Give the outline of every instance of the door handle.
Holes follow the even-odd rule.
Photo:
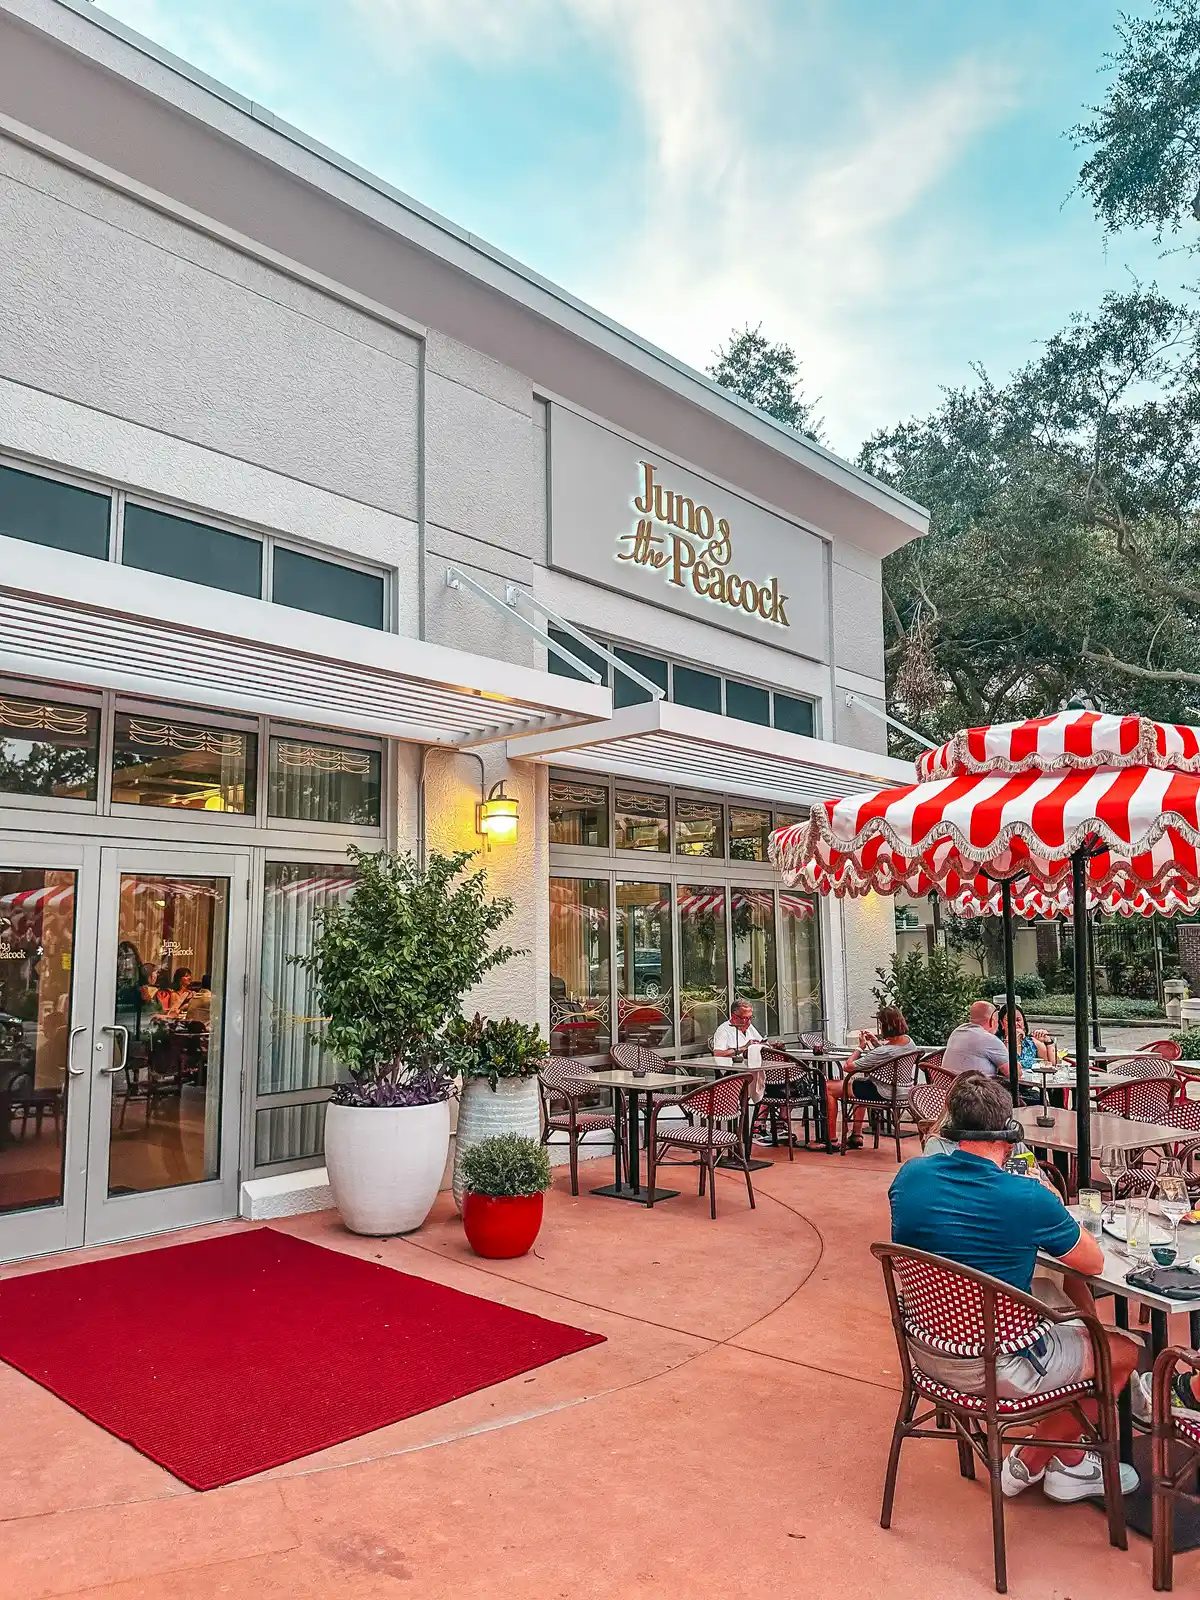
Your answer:
[[[84,1075],[85,1068],[74,1066],[74,1053],[75,1041],[78,1036],[88,1031],[86,1023],[72,1026],[69,1036],[67,1059],[68,1071],[71,1077]]]
[[[99,1069],[102,1074],[109,1075],[114,1075],[122,1071],[126,1064],[128,1049],[128,1031],[123,1025],[104,1025],[100,1032],[114,1036],[114,1057],[116,1053],[116,1039],[120,1035],[120,1057],[107,1066],[103,1066]]]

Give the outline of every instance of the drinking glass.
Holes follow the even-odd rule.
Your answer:
[[[1159,1206],[1172,1228],[1172,1261],[1178,1256],[1178,1229],[1183,1217],[1191,1207],[1185,1178],[1178,1162],[1172,1161],[1161,1171],[1156,1184],[1156,1193]],[[1164,1265],[1172,1264],[1168,1262],[1159,1262]]]
[[[1085,1231],[1097,1238],[1102,1232],[1102,1198],[1100,1190],[1095,1188],[1081,1188],[1078,1192],[1078,1202],[1081,1214],[1081,1221]]]
[[[1100,1148],[1098,1159],[1100,1170],[1109,1183],[1109,1216],[1115,1215],[1116,1198],[1115,1191],[1116,1183],[1123,1169],[1123,1162],[1120,1150],[1115,1145]]]
[[[1149,1211],[1147,1195],[1128,1197],[1125,1202],[1126,1235],[1126,1254],[1136,1262],[1149,1260]]]

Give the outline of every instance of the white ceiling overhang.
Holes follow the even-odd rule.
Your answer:
[[[533,669],[94,559],[0,537],[0,670],[14,675],[113,690],[200,707],[238,711],[339,730],[462,747],[538,732],[560,731],[612,715],[610,690]]]
[[[619,709],[610,720],[575,729],[509,738],[508,756],[647,782],[669,783],[705,791],[737,794],[802,805],[916,781],[914,764],[883,755],[761,726],[663,701]]]

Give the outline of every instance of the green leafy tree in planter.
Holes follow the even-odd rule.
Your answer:
[[[893,955],[890,970],[877,968],[880,984],[872,991],[878,1002],[899,1007],[907,1020],[910,1035],[917,1043],[942,1044],[953,1029],[965,1021],[972,1001],[977,997],[978,981],[962,971],[949,951],[937,946],[925,959],[915,950],[907,956]]]
[[[458,1017],[462,998],[489,971],[520,953],[508,945],[491,946],[492,937],[512,913],[513,903],[507,897],[488,898],[484,871],[463,875],[473,852],[433,853],[423,869],[411,854],[373,853],[351,846],[348,852],[355,871],[355,891],[348,901],[318,910],[319,929],[310,954],[292,959],[315,978],[315,999],[325,1022],[319,1037],[349,1074],[350,1082],[334,1086],[334,1103],[381,1106],[424,1105],[448,1098],[453,1083],[447,1060],[447,1028]]]
[[[463,1155],[463,1177],[465,1189],[472,1193],[496,1198],[528,1196],[545,1192],[551,1185],[551,1173],[548,1150],[535,1139],[515,1133],[505,1133],[491,1136],[470,1147]]]
[[[501,1078],[529,1078],[535,1075],[549,1048],[537,1024],[527,1025],[511,1018],[486,1019],[478,1013],[471,1019],[456,1016],[447,1026],[445,1037],[447,1070],[463,1079],[486,1078],[494,1091]]]

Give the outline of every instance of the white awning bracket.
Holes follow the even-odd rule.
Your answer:
[[[587,649],[605,659],[613,668],[632,680],[649,693],[652,700],[664,699],[664,690],[622,658],[570,622],[545,603],[515,584],[506,586],[505,604],[514,611],[519,601],[523,600]]]
[[[518,613],[506,601],[495,595],[468,574],[453,566],[448,566],[445,575],[446,586],[453,590],[467,589],[481,599],[513,620],[547,649],[574,668],[585,680],[598,685],[604,682],[600,674],[551,638],[548,633]]]
[[[925,748],[936,749],[937,745],[882,709],[866,698],[852,691],[847,691],[845,695],[845,704],[849,707],[857,707],[901,732]]]

